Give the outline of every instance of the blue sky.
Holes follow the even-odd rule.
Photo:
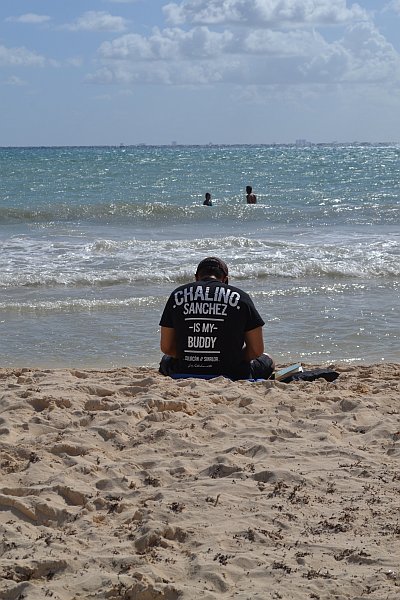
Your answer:
[[[61,145],[168,144],[174,141],[184,144],[293,142],[300,137],[316,142],[345,141],[400,141],[400,0],[366,0],[355,3],[343,0],[0,0],[0,145]]]

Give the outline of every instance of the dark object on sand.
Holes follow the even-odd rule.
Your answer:
[[[339,373],[333,370],[329,369],[325,369],[319,368],[320,369],[307,370],[290,375],[286,378],[279,380],[284,383],[289,383],[295,381],[313,381],[319,378],[324,378],[326,381],[331,382],[335,380],[339,377]]]

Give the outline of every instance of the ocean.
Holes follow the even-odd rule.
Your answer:
[[[209,255],[221,256],[230,266],[230,282],[249,292],[266,323],[264,330],[265,348],[280,365],[300,361],[313,364],[399,362],[400,219],[399,202],[400,145],[353,145],[271,146],[154,146],[27,148],[0,148],[0,367],[78,367],[109,368],[127,365],[159,365],[159,320],[168,295],[176,285],[192,280],[198,261]],[[245,185],[252,185],[259,202],[255,205],[245,204]],[[206,191],[212,194],[213,207],[202,206]]]

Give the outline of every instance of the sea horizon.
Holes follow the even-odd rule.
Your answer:
[[[61,144],[39,145],[0,145],[0,149],[43,149],[47,148],[51,149],[66,148],[136,148],[181,147],[185,148],[198,147],[202,148],[215,147],[281,147],[319,147],[352,146],[358,147],[379,146],[386,146],[390,147],[399,145],[400,141],[360,141],[356,140],[352,141],[329,141],[315,142],[306,139],[289,142],[271,142],[249,143],[229,143],[219,142],[197,143],[181,143],[177,142],[163,143],[151,143],[141,142],[125,143],[123,142],[111,144]]]

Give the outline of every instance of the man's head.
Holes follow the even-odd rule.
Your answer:
[[[195,276],[197,281],[202,279],[206,277],[212,277],[224,283],[228,283],[228,268],[225,262],[217,257],[207,257],[200,262],[197,268]]]
[[[248,185],[247,187],[246,185],[246,192],[247,194],[251,194],[252,192],[252,186]]]
[[[208,191],[205,195],[205,198],[207,201],[211,199],[211,195]]]

